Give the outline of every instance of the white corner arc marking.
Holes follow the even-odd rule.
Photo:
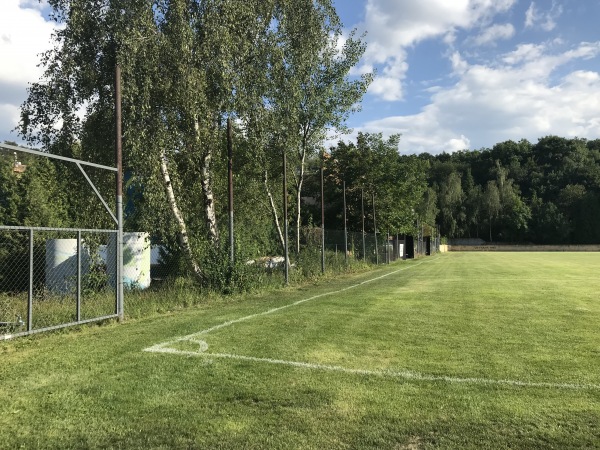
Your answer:
[[[499,379],[491,379],[472,377],[459,377],[425,374],[408,370],[381,370],[353,369],[340,366],[248,356],[223,353],[208,353],[208,344],[203,340],[199,338],[212,332],[242,322],[270,314],[314,300],[350,290],[371,282],[377,281],[405,270],[419,266],[426,261],[422,262],[390,272],[385,274],[341,289],[312,296],[283,306],[224,322],[201,331],[187,335],[145,348],[144,352],[182,355],[190,357],[197,357],[227,359],[260,363],[273,364],[306,369],[334,372],[365,376],[371,376],[428,382],[442,382],[454,384],[469,384],[532,388],[544,388],[574,390],[600,390],[600,385],[588,383],[539,382],[519,380]],[[195,351],[183,350],[172,348],[174,344],[185,341],[192,342],[199,345],[199,349]]]

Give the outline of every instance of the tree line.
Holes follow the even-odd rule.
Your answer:
[[[359,133],[354,143],[342,141],[328,150],[323,145],[330,132],[346,132],[346,120],[357,108],[374,75],[351,75],[366,49],[361,36],[342,34],[342,25],[330,0],[50,0],[51,16],[58,24],[54,48],[43,55],[44,78],[31,86],[22,110],[19,133],[26,141],[47,152],[113,166],[114,66],[121,66],[122,80],[126,231],[147,231],[203,283],[230,272],[226,234],[228,222],[227,146],[230,136],[234,149],[235,225],[237,262],[247,257],[282,254],[286,221],[292,230],[290,249],[298,256],[302,250],[301,227],[321,225],[320,169],[324,172],[325,228],[342,229],[346,196],[346,226],[351,230],[415,235],[424,223],[432,231],[437,223],[447,237],[482,237],[494,241],[529,241],[537,243],[598,243],[599,141],[546,137],[534,145],[526,141],[500,143],[491,149],[438,155],[399,155],[399,134],[385,139],[379,134]],[[3,163],[0,209],[2,224],[95,228],[112,224],[75,166],[27,157],[28,170],[19,178]],[[289,217],[283,215],[282,179],[284,154],[289,185],[285,195],[290,207]],[[115,180],[95,174],[95,183],[108,199]]]
[[[341,144],[329,153],[322,146],[329,133],[346,133],[346,119],[358,108],[374,74],[355,76],[350,73],[365,52],[365,43],[353,32],[345,35],[331,0],[50,0],[51,18],[58,23],[54,47],[42,56],[41,63],[45,70],[43,79],[31,85],[22,109],[19,133],[28,143],[51,153],[113,165],[114,66],[121,67],[126,231],[148,231],[173,254],[179,254],[200,281],[210,281],[209,267],[227,259],[227,243],[222,237],[227,231],[227,131],[230,126],[234,149],[235,222],[237,251],[250,256],[282,254],[285,221],[293,231],[290,247],[298,255],[301,250],[301,227],[320,224],[320,213],[304,201],[309,197],[320,198],[313,169],[326,166],[327,227],[340,227],[341,208],[337,207],[342,178],[348,186],[349,212],[353,225],[359,223],[359,191],[371,206],[375,194],[381,226],[394,232],[408,227],[426,181],[417,157],[400,157],[397,152],[397,136],[385,141],[380,135],[361,135],[356,144]],[[26,177],[17,182],[7,174],[9,198],[21,198],[21,206],[8,205],[6,211],[22,211],[3,218],[4,224],[24,224],[28,221],[47,226],[110,227],[110,220],[83,193],[88,188],[75,168],[51,161],[39,163],[28,157]],[[51,172],[42,182],[63,194],[45,200],[49,217],[27,219],[26,205],[30,200],[16,192],[43,170]],[[289,217],[283,217],[283,155],[287,161]],[[97,182],[110,198],[111,180],[96,177]],[[375,227],[374,217],[365,224],[369,230]]]
[[[435,201],[436,216],[443,235],[451,238],[476,237],[495,242],[529,242],[537,244],[590,244],[600,242],[600,140],[546,136],[533,144],[524,139],[518,142],[508,141],[496,144],[490,149],[436,155],[422,154],[418,157],[428,163],[428,184]]]

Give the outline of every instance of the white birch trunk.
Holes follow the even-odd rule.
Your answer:
[[[216,216],[215,207],[214,194],[212,188],[212,176],[211,171],[212,155],[212,151],[209,149],[203,158],[202,175],[202,189],[204,200],[206,219],[206,223],[210,239],[213,245],[217,246],[219,242],[219,235]]]
[[[178,237],[178,241],[183,250],[188,256],[191,265],[194,272],[197,277],[202,278],[203,276],[201,269],[195,260],[192,251],[189,241],[186,224],[182,214],[178,206],[169,174],[166,155],[164,150],[161,155],[161,164],[160,168],[169,205],[172,212],[177,222],[179,228]]]
[[[213,190],[212,187],[212,175],[211,171],[212,157],[213,155],[211,146],[208,145],[202,160],[201,177],[201,181],[207,228],[210,241],[215,246],[219,246],[219,234],[216,215],[216,210]],[[196,119],[195,124],[197,144],[200,144],[200,128],[198,119]]]
[[[307,151],[306,150],[306,130],[305,132],[305,138],[304,136],[302,147],[299,153],[300,159],[300,172],[297,178],[296,183],[296,204],[297,208],[296,215],[296,254],[300,254],[301,218],[301,197],[304,177],[305,169],[305,163]]]
[[[280,241],[282,249],[284,248],[285,242],[281,226],[280,224],[276,206],[268,182],[268,173],[265,169],[263,180],[265,188],[266,193],[270,203],[271,211],[278,234]]]
[[[300,243],[301,229],[300,231],[301,223],[301,197],[303,184],[304,174],[304,167],[305,157],[306,153],[304,151],[301,160],[301,164],[299,177],[297,182],[296,191],[296,204],[297,208],[296,215],[296,253],[299,254],[300,252]]]

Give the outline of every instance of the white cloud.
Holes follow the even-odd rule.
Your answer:
[[[554,0],[550,9],[546,12],[539,12],[534,2],[532,2],[526,12],[525,21],[525,27],[529,28],[534,27],[538,27],[546,31],[550,31],[557,27],[557,19],[563,14],[563,7]]]
[[[403,99],[403,92],[402,81],[405,79],[408,68],[408,64],[405,62],[403,52],[402,55],[395,58],[390,58],[388,64],[380,75],[378,75],[369,87],[369,92],[387,101],[395,101]]]
[[[501,56],[495,66],[475,64],[470,64],[457,52],[450,56],[459,80],[455,85],[434,91],[430,103],[417,114],[406,116],[395,116],[369,122],[358,131],[381,132],[387,135],[400,132],[403,136],[399,147],[402,151],[438,153],[442,151],[450,152],[462,149],[488,147],[505,140],[526,138],[535,143],[539,137],[551,134],[572,137],[600,138],[600,74],[593,71],[576,70],[569,73],[553,84],[551,75],[559,68],[575,61],[600,55],[600,42],[592,43],[582,43],[571,50],[553,54],[544,46],[522,45],[508,55]]]
[[[14,135],[8,135],[8,130],[14,128],[18,119],[18,107],[26,98],[26,88],[28,83],[38,81],[42,74],[42,70],[39,66],[39,54],[51,48],[51,35],[53,31],[53,24],[46,21],[42,15],[42,10],[48,6],[46,1],[41,3],[36,0],[2,0],[2,14],[0,14],[0,61],[4,62],[0,66],[0,140],[7,139],[15,139]]]
[[[39,62],[39,54],[51,48],[51,35],[54,29],[53,24],[43,18],[38,7],[32,8],[33,2],[21,2],[17,0],[3,0],[2,13],[0,17],[0,30],[2,30],[2,38],[0,42],[0,61],[10,61],[10,63],[0,65],[0,80],[6,83],[14,83],[24,87],[28,81],[37,81],[41,74],[41,69],[37,66]],[[28,7],[22,9],[21,4]]]
[[[527,27],[531,27],[534,25],[535,21],[536,12],[535,10],[535,6],[534,2],[532,2],[526,12],[525,19],[525,26]]]
[[[481,34],[473,38],[473,43],[478,46],[494,44],[497,40],[506,40],[512,38],[515,34],[515,29],[513,25],[509,23],[505,24],[496,24],[486,28]]]
[[[507,11],[515,4],[517,0],[419,0],[367,0],[365,22],[361,25],[369,32],[366,39],[368,44],[364,59],[368,65],[383,65],[383,70],[371,87],[370,92],[385,100],[399,100],[403,98],[402,85],[408,69],[406,62],[406,49],[426,39],[442,37],[447,44],[452,44],[456,37],[456,29],[468,29],[488,23],[497,13]],[[510,29],[511,25],[501,25],[492,28],[491,34],[481,38],[488,41],[504,38],[515,31]]]
[[[521,44],[517,46],[517,49],[509,53],[505,54],[502,58],[503,61],[508,64],[517,64],[526,61],[530,61],[535,60],[541,56],[545,50],[545,46],[540,44]]]

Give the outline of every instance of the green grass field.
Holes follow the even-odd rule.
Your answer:
[[[537,449],[600,448],[600,253],[453,253],[385,266],[368,273],[350,275],[312,285],[206,303],[190,309],[121,324],[111,324],[0,343],[0,448],[64,448],[367,449],[486,448]]]

